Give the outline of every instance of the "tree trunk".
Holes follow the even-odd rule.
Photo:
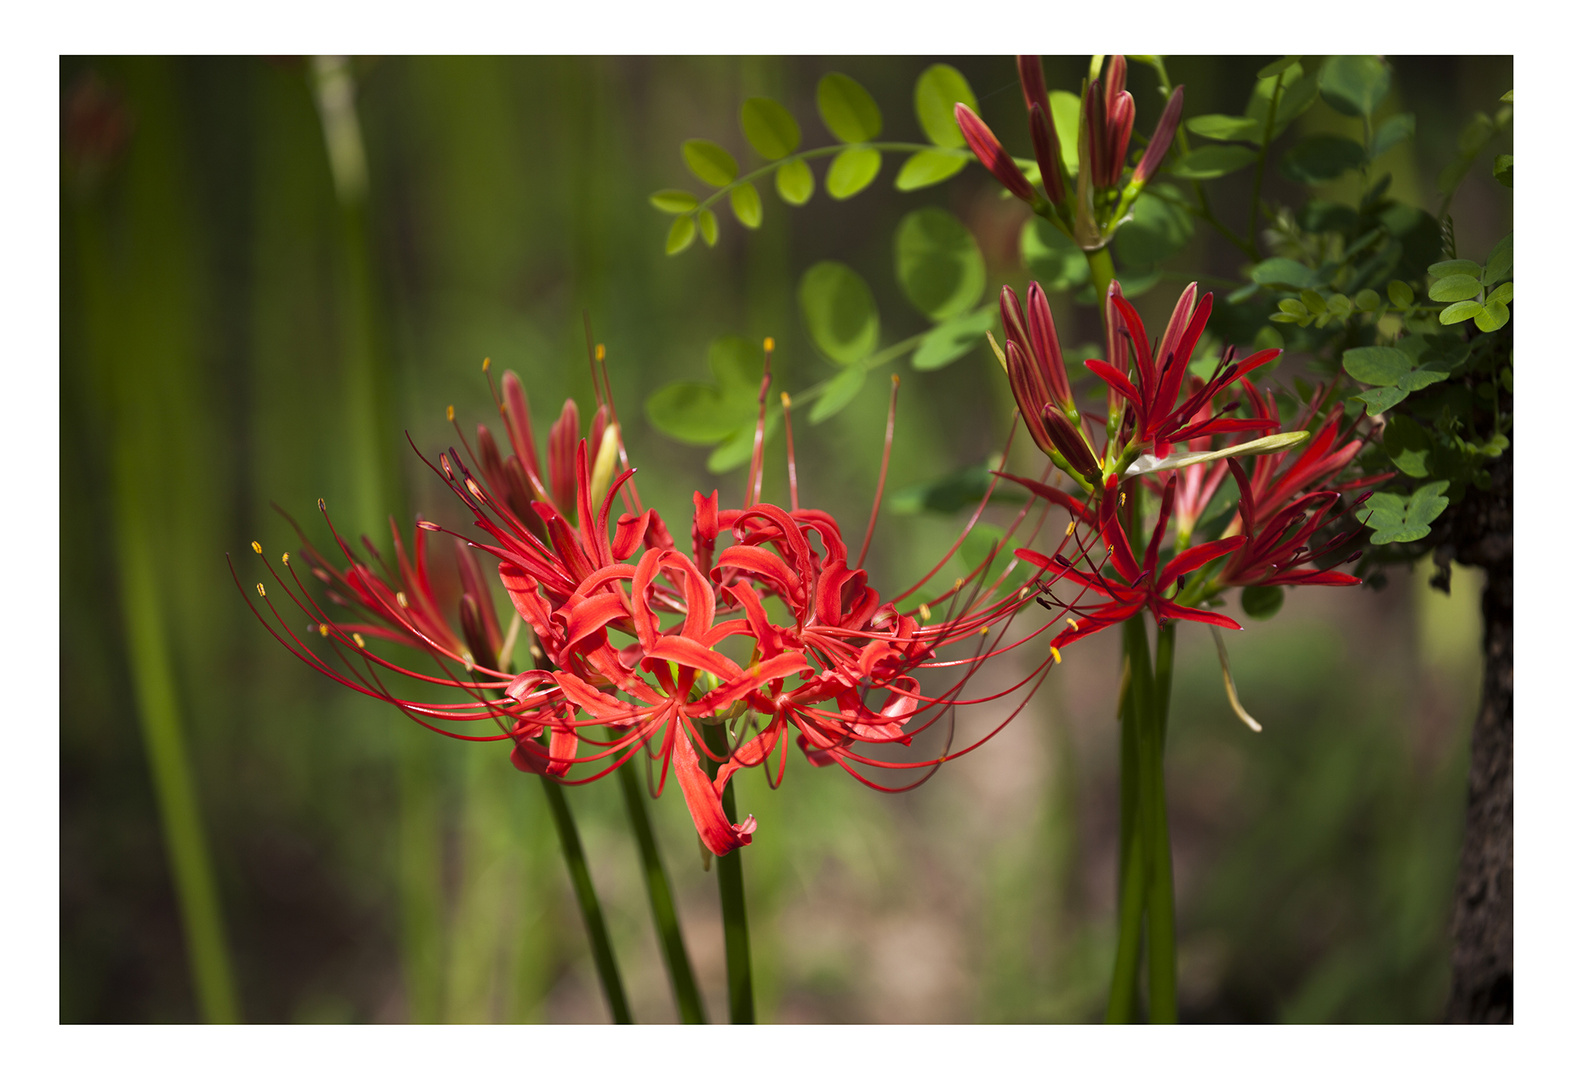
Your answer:
[[[1445,577],[1449,558],[1486,569],[1487,581],[1482,600],[1485,662],[1480,709],[1473,732],[1465,829],[1453,917],[1453,980],[1445,1020],[1454,1023],[1511,1023],[1513,967],[1513,630],[1512,465],[1510,449],[1491,470],[1492,485],[1487,492],[1471,488],[1453,517],[1436,557]]]

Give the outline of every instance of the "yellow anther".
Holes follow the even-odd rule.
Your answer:
[[[364,649],[365,645],[364,639],[360,633],[356,632],[351,635],[357,647]]]
[[[1066,622],[1069,628],[1074,631],[1079,629],[1079,625],[1076,619],[1067,617]]]
[[[899,387],[901,379],[898,373],[892,373],[891,380],[894,387]]]
[[[266,597],[265,589],[263,584],[259,582],[256,587],[259,597]]]
[[[599,362],[604,362],[606,355],[606,348],[603,344],[598,343],[595,348],[595,360]]]
[[[320,634],[323,638],[327,638],[329,634],[329,629],[327,624],[319,623],[317,627]]]
[[[958,590],[965,585],[965,577],[957,577],[954,582],[953,588]]]
[[[1126,504],[1126,492],[1121,491],[1119,497],[1118,504],[1122,507]]]
[[[259,542],[253,541],[251,545],[255,553],[260,554],[262,553],[262,549]]]
[[[1062,662],[1061,654],[1057,648],[1051,646],[1050,649],[1051,654],[1055,663],[1058,664]]]
[[[764,340],[763,346],[766,351],[773,351],[775,347],[775,342],[773,337],[767,336]]]
[[[402,591],[396,592],[396,599],[399,605],[406,608],[409,606],[406,594]]]
[[[284,565],[289,565],[289,554],[287,551],[281,554],[281,560]]]
[[[979,632],[981,636],[985,636],[989,633],[990,627],[986,626],[981,627]]]
[[[485,373],[489,372],[489,368],[491,363],[490,358],[486,356],[483,360],[482,369],[484,374]]]
[[[450,404],[446,409],[446,419],[450,422],[454,421],[455,412],[454,407]]]
[[[1076,526],[1076,522],[1073,518],[1068,524],[1065,534],[1067,538],[1074,534]]]
[[[919,613],[923,621],[926,622],[930,620],[932,616],[930,609],[927,604],[920,604]]]
[[[791,402],[790,395],[783,391],[780,395],[780,399],[781,403],[784,408],[791,408]]]
[[[318,507],[320,512],[325,512],[325,500],[322,498],[318,498]]]
[[[1024,600],[1028,598],[1031,594],[1031,588],[1028,586],[1023,586],[1018,593],[1018,598]]]

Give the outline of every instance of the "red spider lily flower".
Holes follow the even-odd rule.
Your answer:
[[[1172,510],[1177,480],[1172,476],[1165,489],[1158,517],[1141,565],[1137,563],[1118,513],[1118,479],[1111,477],[1106,484],[1099,511],[1099,530],[1117,580],[1098,570],[1089,572],[1078,569],[1062,555],[1050,558],[1028,549],[1018,549],[1016,555],[1052,574],[1054,582],[1065,578],[1108,599],[1107,603],[1084,609],[1071,605],[1066,606],[1078,615],[1051,643],[1056,650],[1084,637],[1137,615],[1144,608],[1150,610],[1159,626],[1171,619],[1196,621],[1238,630],[1240,625],[1223,614],[1178,604],[1164,596],[1181,577],[1244,545],[1245,537],[1237,536],[1210,542],[1176,554],[1160,571],[1158,564],[1160,549]]]
[[[1040,203],[1040,197],[989,127],[966,105],[958,102],[954,109],[955,118],[968,145],[980,162],[1013,194],[1034,207]]]
[[[1232,432],[1272,430],[1277,422],[1267,417],[1231,418],[1221,414],[1233,405],[1203,418],[1203,411],[1221,391],[1281,354],[1279,349],[1262,350],[1240,361],[1234,361],[1232,350],[1225,350],[1212,376],[1182,402],[1178,399],[1193,352],[1213,307],[1211,292],[1196,303],[1196,283],[1189,285],[1179,300],[1155,356],[1138,313],[1122,296],[1109,296],[1134,348],[1136,383],[1105,360],[1089,359],[1085,366],[1125,400],[1135,424],[1133,445],[1148,446],[1160,457],[1168,454],[1173,444],[1212,435]]]
[[[1358,585],[1361,579],[1343,572],[1309,565],[1341,548],[1356,535],[1355,529],[1338,535],[1312,550],[1307,543],[1341,499],[1337,491],[1319,491],[1296,498],[1273,515],[1264,515],[1255,503],[1251,484],[1239,463],[1230,458],[1227,463],[1240,489],[1238,524],[1240,532],[1233,538],[1245,541],[1220,571],[1213,584],[1218,589],[1230,586],[1321,585]],[[1348,562],[1359,560],[1358,550],[1341,561]]]

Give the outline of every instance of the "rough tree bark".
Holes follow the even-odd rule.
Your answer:
[[[1480,709],[1473,732],[1465,828],[1452,925],[1454,939],[1452,988],[1445,1016],[1452,1023],[1511,1023],[1513,970],[1513,618],[1512,453],[1509,449],[1491,470],[1491,487],[1486,491],[1471,489],[1448,522],[1435,556],[1445,578],[1450,560],[1483,568],[1488,576],[1482,599],[1485,661]]]

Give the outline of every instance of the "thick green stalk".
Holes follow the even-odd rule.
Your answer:
[[[1137,755],[1141,842],[1148,870],[1147,919],[1149,994],[1149,1020],[1154,1023],[1172,1023],[1177,1021],[1177,992],[1176,945],[1171,856],[1167,823],[1163,767],[1163,706],[1158,701],[1143,617],[1139,616],[1127,621],[1127,645],[1131,654],[1137,721]]]
[[[575,893],[590,941],[595,964],[614,1022],[628,1025],[633,1022],[605,923],[572,814],[560,784],[543,776],[541,780],[552,814]]]
[[[630,761],[617,771],[643,864],[652,913],[661,942],[664,956],[682,1022],[702,1024],[707,1022],[703,1004],[687,953],[669,883],[657,846],[634,761]]]
[[[1137,743],[1134,691],[1129,637],[1133,627],[1140,631],[1138,620],[1129,620],[1123,629],[1126,639],[1120,690],[1119,713],[1121,743],[1119,841],[1118,936],[1115,964],[1106,1016],[1106,1023],[1129,1023],[1135,1020],[1142,927],[1145,906],[1146,870],[1138,826]]]
[[[755,1020],[748,927],[741,862],[742,848],[715,859],[722,910],[727,964],[729,1012],[731,1024],[753,1024]],[[705,727],[706,741],[712,753],[723,756],[729,752],[724,725],[716,724]],[[722,795],[722,806],[727,819],[735,823],[736,815],[733,789],[729,783]]]
[[[1096,250],[1085,252],[1101,322],[1106,322],[1107,310],[1106,300],[1109,286],[1117,275],[1109,248],[1105,246]]]

